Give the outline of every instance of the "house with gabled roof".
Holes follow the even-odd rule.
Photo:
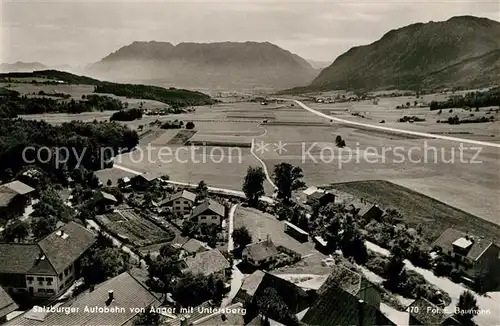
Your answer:
[[[1,324],[7,320],[7,315],[16,310],[19,308],[18,306],[4,289],[0,286],[0,324]]]
[[[43,326],[66,325],[82,326],[105,325],[121,326],[124,325],[130,326],[139,313],[140,309],[144,309],[152,307],[158,307],[161,303],[154,295],[128,272],[123,273],[96,286],[93,290],[82,293],[76,299],[67,301],[58,307],[55,312],[50,312],[44,311],[43,307],[35,306],[30,310],[6,323],[5,326]],[[104,309],[110,309],[106,314]]]
[[[322,326],[339,325],[362,325],[366,326],[383,325],[394,325],[380,310],[380,306],[381,296],[376,287],[363,276],[343,266],[338,265],[317,292],[317,298],[313,304],[306,312],[301,321],[307,324]]]
[[[17,180],[1,185],[0,186],[0,219],[9,219],[23,214],[25,208],[28,204],[30,202],[31,196],[35,191],[35,189]]]
[[[231,269],[231,265],[229,262],[220,251],[216,249],[205,251],[197,253],[194,255],[186,257],[181,264],[182,272],[183,273],[202,274],[206,276],[214,274],[219,274],[224,276],[228,275],[226,273]]]
[[[196,194],[193,193],[186,190],[182,190],[174,194],[168,198],[160,202],[159,206],[172,205],[172,213],[178,213],[184,215],[190,213],[196,201]]]
[[[31,296],[38,297],[52,297],[58,295],[72,284],[79,275],[81,258],[95,242],[96,236],[84,227],[74,222],[69,222],[56,230],[35,244],[20,244],[16,243],[0,244],[0,284],[11,293],[27,293]]]
[[[191,238],[185,243],[181,246],[181,250],[185,252],[187,254],[185,255],[190,255],[206,251],[213,249],[210,247],[205,243],[193,238]]]
[[[277,259],[280,254],[279,250],[274,244],[269,236],[266,240],[251,244],[247,246],[243,250],[242,255],[243,261],[253,266],[258,268],[267,264],[271,263]]]
[[[226,207],[223,205],[211,199],[208,199],[194,208],[191,214],[191,219],[199,224],[212,225],[222,225],[222,222],[225,217],[226,211]]]
[[[113,211],[114,207],[118,202],[117,198],[113,195],[109,193],[102,191],[97,195],[96,205],[96,209],[98,213],[104,213],[108,212]]]
[[[455,262],[458,268],[463,275],[465,281],[471,282],[485,287],[489,287],[500,281],[500,273],[497,272],[500,270],[500,247],[491,241],[483,237],[467,234],[469,233],[452,228],[448,228],[433,242],[433,247],[438,248],[446,255]]]

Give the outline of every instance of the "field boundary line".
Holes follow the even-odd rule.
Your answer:
[[[253,156],[260,162],[263,168],[267,181],[271,184],[274,189],[278,189],[278,188],[274,183],[269,173],[266,165],[264,161],[255,154],[254,149],[255,144],[255,140],[256,139],[252,138],[251,149],[250,151]]]
[[[367,128],[389,131],[393,132],[437,139],[440,139],[465,143],[480,145],[484,146],[500,148],[500,144],[494,143],[454,137],[445,136],[441,135],[400,129],[374,125],[337,118],[318,111],[311,108],[306,105],[300,101],[296,100],[290,100],[296,103],[304,109],[312,113],[324,118],[350,125],[361,126]]]

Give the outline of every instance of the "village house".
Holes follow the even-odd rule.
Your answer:
[[[364,326],[387,325],[394,325],[380,310],[381,295],[375,286],[371,283],[363,276],[343,266],[337,266],[336,268],[317,292],[317,298],[300,321],[310,325],[326,326],[335,325],[360,325]]]
[[[35,244],[19,244],[15,243],[5,244],[0,244],[0,284],[11,294],[23,293],[35,297],[52,297],[61,293],[70,286],[79,275],[80,269],[80,258],[95,243],[95,235],[84,227],[74,222],[69,222]]]
[[[7,315],[19,308],[18,306],[4,289],[0,286],[0,324],[1,324],[7,320]]]
[[[240,289],[236,295],[235,300],[237,302],[245,303],[264,295],[266,289],[270,288],[274,289],[291,311],[296,314],[310,306],[311,296],[307,291],[296,285],[284,279],[272,274],[258,270],[245,278]],[[276,316],[268,316],[271,318],[278,317]],[[281,320],[275,319],[279,322]]]
[[[433,244],[433,247],[438,248],[446,255],[455,262],[456,266],[463,275],[463,280],[478,286],[488,288],[500,282],[500,273],[497,272],[500,268],[500,247],[491,241],[482,237],[470,235],[468,233],[457,230],[453,228],[447,228]]]
[[[35,189],[17,180],[6,184],[0,185],[0,219],[10,219],[14,217],[19,216],[23,214],[26,207],[30,202],[31,198],[35,191]]]
[[[212,225],[216,225],[221,226],[222,222],[225,217],[225,210],[226,212],[225,206],[211,199],[205,201],[197,206],[193,209],[191,215],[191,219],[199,224]]]
[[[60,306],[55,312],[45,312],[41,307],[35,306],[30,310],[6,323],[5,326],[42,326],[65,325],[114,325],[112,326],[133,325],[134,320],[142,309],[159,306],[161,302],[127,271],[121,274],[98,285],[93,289],[80,294],[76,299],[67,301]],[[103,313],[99,311],[106,309],[110,309],[109,313]]]
[[[114,208],[118,201],[114,195],[102,191],[96,196],[98,196],[95,207],[97,212],[100,214],[111,212],[115,209]]]
[[[206,244],[196,239],[192,238],[185,243],[181,246],[181,250],[183,251],[185,256],[194,254],[210,250],[212,249]]]
[[[185,190],[177,192],[170,197],[164,200],[160,204],[160,206],[168,205],[172,205],[172,212],[184,215],[190,214],[196,200],[196,194]]]
[[[370,203],[364,203],[359,209],[358,213],[357,214],[364,219],[369,220],[380,220],[383,214],[383,212],[378,206],[378,205]]]
[[[453,314],[449,313],[445,313],[442,309],[424,298],[418,298],[409,306],[407,310],[409,313],[409,325],[413,326],[414,325],[461,325],[460,322],[453,317]]]
[[[211,250],[205,251],[197,253],[191,256],[186,257],[181,263],[182,274],[183,273],[202,274],[208,276],[214,274],[218,274],[226,278],[231,267],[229,262],[220,251],[216,249]]]
[[[330,203],[334,203],[335,201],[335,196],[333,193],[316,191],[307,197],[307,204],[311,205],[315,204],[319,204],[321,207],[325,206]]]
[[[278,249],[271,240],[269,235],[266,240],[251,244],[245,247],[242,253],[242,257],[243,261],[254,267],[259,268],[269,264],[276,260],[279,257],[280,253]]]
[[[145,190],[152,186],[157,182],[158,182],[158,178],[159,176],[155,174],[150,172],[147,172],[133,177],[130,181],[131,186],[135,189],[140,190]]]

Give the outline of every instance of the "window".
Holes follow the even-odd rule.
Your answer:
[[[32,284],[32,283],[34,279],[33,277],[28,277],[26,278],[28,282],[28,284]]]
[[[200,218],[201,220],[205,220],[206,218],[206,216],[201,216]]]
[[[42,277],[37,277],[37,282],[38,280],[39,285],[43,285],[44,278]]]
[[[46,292],[44,288],[39,288],[37,291],[37,292],[44,293]]]
[[[52,293],[52,294],[56,292],[52,289],[46,289],[47,294],[48,293]]]
[[[52,277],[48,277],[46,278],[47,284],[48,285],[50,285],[48,286],[52,285],[53,279]]]
[[[62,280],[62,275],[64,274],[60,273],[59,276],[59,280]]]
[[[67,276],[68,274],[68,269],[65,269],[64,271],[64,275]]]

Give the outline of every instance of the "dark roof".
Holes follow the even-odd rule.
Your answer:
[[[9,183],[1,185],[0,188],[8,189],[15,192],[16,194],[21,195],[25,195],[34,191],[35,191],[35,189],[17,180],[16,180]]]
[[[298,313],[310,305],[309,298],[307,292],[298,286],[286,280],[266,272],[255,291],[254,295],[257,296],[263,295],[264,291],[268,288],[274,288],[284,302],[294,314]]]
[[[202,242],[196,239],[191,239],[184,243],[181,248],[186,251],[190,253],[195,253],[210,250],[210,247]]]
[[[204,326],[220,326],[224,325],[231,326],[241,326],[245,325],[244,322],[244,318],[242,314],[236,313],[224,313],[216,312],[212,314],[196,320],[194,324],[197,326],[201,325]],[[238,303],[225,307],[229,310],[242,311],[244,304]]]
[[[378,211],[376,212],[382,213],[382,211],[377,205],[370,203],[365,203],[367,204],[363,204],[358,213],[358,215],[363,217],[365,214],[372,210],[372,209]]]
[[[245,291],[248,295],[252,296],[254,295],[266,273],[260,270],[256,270],[256,271],[244,278],[240,290]]]
[[[0,319],[15,310],[18,309],[18,305],[14,302],[7,292],[1,287],[0,288]]]
[[[17,195],[18,194],[10,189],[1,187],[0,188],[0,207],[7,207],[10,203]]]
[[[228,261],[222,254],[219,250],[214,249],[202,252],[195,254],[197,255],[186,257],[185,262],[187,266],[182,272],[190,272],[194,274],[199,274],[210,275],[217,272],[224,270],[231,267],[230,263]]]
[[[424,298],[418,298],[410,305],[408,310],[411,316],[424,325],[439,325],[452,316],[451,314],[447,314],[440,308]]]
[[[116,197],[114,195],[101,191],[102,197],[103,198],[109,201],[114,202],[116,203],[117,201]]]
[[[169,198],[165,202],[167,203],[177,199],[182,198],[189,200],[193,202],[196,200],[196,194],[193,193],[186,190],[182,190],[174,194]]]
[[[360,291],[363,277],[360,274],[340,265],[335,268],[321,287],[318,291],[318,294],[321,294],[327,291],[330,287],[335,286],[340,288],[350,294],[354,296],[358,295]]]
[[[246,254],[251,257],[254,261],[258,261],[278,255],[279,253],[278,249],[270,239],[267,240],[248,245],[243,251],[243,254]]]
[[[10,243],[8,244],[0,244],[0,274],[4,273],[7,274],[26,274],[34,267],[41,256],[42,252],[37,244],[18,244]]]
[[[195,217],[209,210],[214,213],[223,217],[224,217],[225,213],[225,206],[211,199],[209,199],[209,200],[202,203],[194,208],[192,213],[192,217]]]
[[[309,198],[313,200],[320,200],[326,197],[333,197],[334,199],[335,195],[334,194],[327,192],[314,192],[313,194],[309,195]]]
[[[469,260],[475,261],[481,257],[482,255],[493,243],[489,240],[476,236],[471,236],[464,232],[457,230],[453,228],[447,228],[433,244],[433,246],[438,246],[442,248],[444,253],[448,253],[449,251],[453,251],[453,242],[461,238],[468,238],[472,243],[471,247],[468,250],[466,256]]]
[[[127,272],[125,272],[117,276],[102,283],[91,292],[85,292],[75,300],[66,302],[62,307],[66,307],[79,308],[77,312],[73,312],[68,314],[61,312],[50,313],[46,315],[43,321],[29,319],[34,312],[30,311],[4,324],[10,326],[30,326],[43,325],[52,326],[56,325],[61,326],[80,326],[107,325],[120,326],[129,323],[137,313],[130,310],[130,308],[145,308],[152,305],[157,307],[160,303],[151,293]],[[85,307],[91,308],[96,307],[102,308],[106,306],[110,308],[124,308],[124,311],[120,311],[111,313],[93,313],[84,311]],[[112,289],[114,299],[107,305],[108,293]]]
[[[394,325],[378,308],[361,301],[355,296],[335,286],[331,286],[319,295],[316,301],[308,310],[300,322],[310,325],[324,326],[339,325],[362,325],[366,326],[381,325]],[[363,323],[360,322],[360,316],[363,316]],[[360,309],[363,309],[362,314],[360,313]]]
[[[61,273],[66,268],[70,265],[92,246],[95,241],[95,235],[84,227],[75,222],[69,222],[40,241],[38,244],[45,254],[57,273]]]
[[[143,179],[149,182],[156,180],[159,176],[150,172],[147,172],[137,176],[138,177]]]

